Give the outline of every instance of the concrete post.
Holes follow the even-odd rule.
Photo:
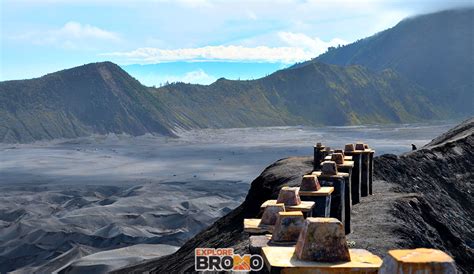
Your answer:
[[[453,259],[448,255],[442,251],[436,249],[418,248],[419,249],[390,250],[384,260],[379,273],[384,274],[398,273],[402,274],[421,273],[457,274],[456,266]]]
[[[336,174],[331,174],[332,167],[325,168],[324,165],[328,165],[335,166],[335,162],[327,161],[322,163],[322,169],[328,172],[327,173],[317,172],[313,172],[312,174],[317,176],[321,186],[325,186],[334,187],[334,191],[331,198],[331,205],[330,216],[339,220],[345,225],[345,186],[346,178],[350,175],[346,173],[337,172]]]
[[[350,156],[352,156],[354,164],[354,166],[352,170],[351,181],[351,195],[352,205],[358,204],[360,202],[361,184],[361,175],[362,171],[361,167],[362,157],[361,153],[355,151],[354,145],[352,144],[347,144],[345,147],[344,151],[345,155]]]
[[[317,143],[314,147],[314,153],[313,166],[313,170],[319,170],[320,168],[320,164],[323,160],[324,162],[325,152],[325,145],[324,147],[321,143]]]

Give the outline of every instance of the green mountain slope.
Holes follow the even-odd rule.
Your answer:
[[[350,65],[359,64],[377,71],[389,68],[396,71],[408,79],[424,87],[426,91],[426,95],[432,102],[450,110],[457,115],[474,115],[474,8],[444,11],[411,18],[402,21],[394,27],[370,37],[358,41],[349,45],[331,50],[312,61],[340,65]],[[297,66],[306,65],[308,62],[297,65]]]
[[[28,80],[0,82],[0,142],[27,142],[44,139],[67,138],[88,135],[92,133],[125,133],[137,135],[153,132],[170,135],[170,127],[161,119],[162,115],[154,98],[147,89],[116,65],[107,62],[87,65],[50,74],[40,78]]]
[[[178,83],[155,89],[145,87],[113,63],[107,62],[87,65],[50,74],[37,79],[0,82],[0,142],[27,142],[44,139],[68,138],[98,133],[127,133],[133,135],[152,133],[171,135],[177,128],[216,128],[297,125],[347,125],[367,123],[408,122],[439,118],[442,112],[434,107],[423,95],[424,90],[410,83],[389,70],[376,74],[361,66],[344,67],[315,63],[296,69],[282,70],[262,79],[250,81],[233,81],[221,79],[208,86]]]
[[[209,86],[182,84],[178,83],[151,91],[166,106],[169,122],[184,127],[230,127],[284,125],[348,125],[368,123],[409,122],[439,118],[441,113],[423,96],[424,90],[410,83],[389,70],[376,74],[361,66],[343,67],[318,63],[312,63],[305,66],[293,69],[279,71],[269,76],[254,81],[233,81],[221,79]]]

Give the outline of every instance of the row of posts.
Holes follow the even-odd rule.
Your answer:
[[[314,146],[313,172],[303,175],[300,186],[282,186],[276,200],[268,200],[261,205],[260,218],[244,219],[244,231],[249,233],[249,249],[252,254],[259,254],[263,256],[267,269],[272,273],[400,273],[457,273],[453,259],[444,252],[434,249],[420,249],[390,250],[383,261],[377,256],[366,250],[360,249],[349,249],[345,235],[351,233],[351,206],[361,202],[361,198],[373,194],[374,151],[365,143],[347,144],[343,150],[332,150],[319,143]]]
[[[358,204],[361,200],[361,197],[366,197],[373,194],[373,185],[374,157],[375,151],[366,144],[360,142],[355,144],[346,144],[343,150],[334,150],[319,143],[314,146],[313,174],[319,175],[323,185],[335,185],[335,191],[334,195],[338,197],[334,201],[331,207],[331,217],[337,218],[344,224],[346,234],[351,233],[351,213],[352,205]],[[337,172],[329,176],[317,172],[321,170],[321,164],[327,160],[334,161],[337,167]]]

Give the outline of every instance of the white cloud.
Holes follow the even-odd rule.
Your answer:
[[[183,74],[170,75],[153,73],[140,74],[134,75],[142,84],[149,86],[161,86],[167,82],[171,83],[176,82],[180,82],[198,84],[206,84],[204,85],[210,84],[216,81],[217,77],[207,74],[203,69],[199,69],[187,72]]]
[[[73,38],[77,39],[88,38],[94,38],[108,40],[113,40],[118,39],[117,34],[101,29],[97,27],[86,24],[85,25],[79,24],[81,23],[71,21],[67,23],[60,29],[55,33],[58,35],[63,36],[66,38]]]
[[[178,82],[176,81],[187,83],[209,84],[217,80],[217,78],[208,74],[201,69],[197,69],[199,70],[189,72],[184,75],[185,76],[179,77],[170,78],[169,82]]]
[[[347,44],[346,40],[335,38],[327,42],[324,41],[318,37],[312,38],[302,33],[283,32],[279,32],[278,35],[282,41],[291,46],[296,47],[300,47],[318,55],[326,51],[328,47]]]
[[[277,34],[284,45],[275,47],[263,46],[248,47],[239,45],[208,46],[196,48],[166,49],[145,47],[125,52],[113,52],[100,54],[105,57],[118,58],[120,63],[155,63],[177,61],[239,61],[274,62],[291,63],[303,61],[313,58],[326,51],[328,47],[346,44],[344,40],[336,38],[326,42],[318,38],[312,38],[306,35],[300,33],[282,32]]]
[[[28,41],[37,45],[49,45],[63,48],[74,49],[82,48],[83,49],[89,49],[95,46],[98,42],[111,41],[115,42],[120,40],[118,34],[87,24],[83,24],[71,21],[64,24],[61,28],[42,31],[36,31],[27,33],[13,37],[15,39]]]

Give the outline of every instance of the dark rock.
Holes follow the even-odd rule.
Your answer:
[[[440,249],[452,256],[460,269],[467,273],[474,273],[474,265],[471,260],[474,256],[474,250],[472,246],[474,239],[474,224],[473,213],[474,203],[473,189],[474,175],[473,171],[474,161],[474,118],[471,118],[419,149],[405,154],[398,157],[394,155],[384,155],[375,158],[374,171],[374,176],[396,185],[396,191],[401,192],[418,194],[395,201],[391,214],[404,223],[396,232],[402,238],[408,241],[407,248],[426,247]]]

